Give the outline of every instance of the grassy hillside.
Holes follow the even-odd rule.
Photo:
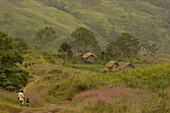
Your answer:
[[[92,0],[70,0],[72,1],[64,0],[17,0],[0,0],[0,22],[1,26],[0,29],[9,32],[13,36],[19,36],[24,37],[30,44],[34,45],[33,37],[36,31],[46,25],[52,26],[56,28],[58,32],[62,37],[51,44],[48,47],[49,50],[56,51],[56,49],[63,39],[70,37],[70,33],[76,28],[81,26],[85,26],[89,28],[94,31],[99,40],[101,46],[105,47],[107,43],[116,39],[118,35],[122,32],[128,32],[140,39],[142,43],[145,43],[146,41],[157,42],[160,48],[159,52],[164,53],[170,53],[170,24],[169,20],[170,14],[170,2],[167,0]]]
[[[58,58],[58,54],[53,54],[39,50],[28,50],[23,53],[24,60],[23,64],[17,64],[22,68],[30,73],[31,79],[29,79],[29,84],[24,93],[26,97],[30,97],[30,108],[20,108],[16,96],[15,92],[11,93],[0,89],[0,112],[7,112],[11,113],[13,109],[14,110],[18,110],[24,112],[43,111],[46,112],[63,112],[67,113],[82,112],[96,113],[100,112],[113,113],[126,113],[130,112],[137,113],[145,112],[152,113],[156,112],[160,113],[164,113],[168,112],[170,100],[168,98],[170,94],[169,90],[170,86],[169,80],[170,56],[165,54],[159,54],[153,57],[149,56],[141,57],[139,62],[134,61],[136,60],[128,60],[134,63],[136,68],[132,70],[124,71],[124,70],[116,72],[107,72],[105,65],[99,64],[95,65],[85,64],[72,64],[64,65],[64,61]],[[34,64],[24,68],[25,63]]]

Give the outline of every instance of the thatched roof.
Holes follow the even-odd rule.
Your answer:
[[[86,58],[90,57],[88,56],[92,56],[96,58],[98,57],[94,54],[89,52],[86,53],[82,55],[84,56],[81,57]]]
[[[120,65],[115,61],[112,60],[110,61],[106,64],[106,67],[111,67],[115,64]]]
[[[121,65],[117,68],[122,69],[123,69],[130,65],[131,67],[136,68],[132,65],[133,64],[122,62],[118,64]]]

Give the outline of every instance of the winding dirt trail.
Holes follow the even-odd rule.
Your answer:
[[[30,86],[35,82],[39,80],[39,77],[35,77],[35,80],[31,81],[24,89],[25,94],[26,93],[26,89]]]
[[[69,105],[60,105],[52,104],[48,104],[47,107],[43,108],[25,108],[21,109],[23,108],[18,109],[18,113],[55,113],[59,112],[59,111]],[[24,88],[24,92],[26,92],[29,87],[34,83],[38,81],[40,78],[41,77],[34,77],[36,78],[32,78],[31,82]],[[28,96],[32,97],[36,97],[38,95],[34,94],[25,94],[25,96],[30,97]],[[8,111],[11,113],[13,112]]]

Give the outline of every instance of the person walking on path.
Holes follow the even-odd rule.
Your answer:
[[[23,90],[21,90],[18,94],[18,100],[20,103],[21,108],[24,104],[25,96],[24,98]]]
[[[26,106],[29,107],[29,98],[27,98],[26,102]]]

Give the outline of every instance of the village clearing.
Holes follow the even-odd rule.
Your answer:
[[[105,112],[123,113],[128,112],[140,113],[141,111],[153,113],[156,112],[160,113],[164,113],[169,112],[169,108],[170,102],[168,98],[170,96],[169,83],[168,81],[170,77],[169,72],[170,65],[169,61],[170,56],[166,55],[158,55],[154,58],[150,57],[141,57],[140,59],[148,60],[143,63],[138,63],[134,64],[136,69],[126,70],[122,70],[114,72],[110,72],[105,65],[93,64],[72,64],[64,65],[63,60],[56,58],[52,58],[55,62],[54,64],[49,62],[42,56],[41,52],[36,51],[36,55],[32,56],[33,52],[29,52],[24,55],[25,60],[35,64],[25,67],[24,63],[20,65],[18,65],[30,73],[31,77],[29,80],[29,84],[25,88],[25,96],[30,98],[30,107],[25,107],[21,108],[18,103],[16,93],[12,93],[5,91],[1,90],[0,97],[0,113],[55,113],[59,112],[66,113],[73,113],[75,112],[80,113],[85,112],[89,112],[89,113],[102,111]],[[159,83],[163,84],[161,88]]]

